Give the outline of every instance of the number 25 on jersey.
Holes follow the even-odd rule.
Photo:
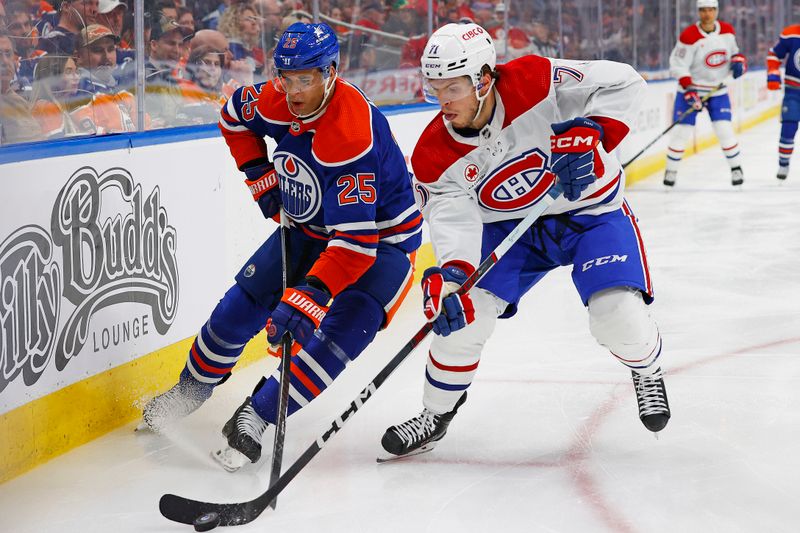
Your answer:
[[[375,181],[375,175],[371,173],[360,173],[355,176],[351,175],[345,175],[338,177],[337,184],[340,190],[338,197],[339,206],[343,206],[361,202],[368,204],[374,204],[377,198],[375,187],[372,185]]]

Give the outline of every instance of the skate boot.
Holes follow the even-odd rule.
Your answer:
[[[261,443],[265,431],[269,425],[254,409],[249,395],[244,402],[222,428],[222,434],[227,439],[228,447],[212,452],[212,457],[220,463],[228,472],[234,472],[243,466],[248,460],[252,463],[258,462],[261,457],[262,449]]]
[[[777,174],[777,179],[780,180],[786,180],[789,172],[789,167],[788,165],[786,166],[779,166]]]
[[[669,170],[665,172],[663,180],[663,185],[667,187],[674,187],[676,179],[677,173],[676,171],[669,171]]]
[[[196,410],[211,396],[214,386],[200,382],[191,376],[187,376],[182,373],[178,383],[167,391],[153,398],[146,403],[143,409],[142,424],[136,429],[149,429],[155,432],[161,432],[176,421],[190,414]]]
[[[742,168],[737,166],[731,169],[731,180],[732,186],[737,187],[742,186],[744,180]]]
[[[457,412],[458,408],[466,401],[467,393],[464,393],[450,412],[440,415],[430,412],[426,407],[421,414],[401,424],[388,428],[383,437],[381,443],[384,449],[393,456],[388,459],[399,457],[419,454],[433,449],[438,441],[444,437],[448,427]]]
[[[662,370],[658,368],[652,375],[645,375],[632,371],[632,376],[636,394],[640,419],[647,429],[656,433],[664,429],[670,417],[670,412],[664,383]]]

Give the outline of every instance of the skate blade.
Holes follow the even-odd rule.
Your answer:
[[[211,452],[211,457],[224,469],[228,472],[233,473],[241,469],[249,460],[245,455],[229,446]]]
[[[383,456],[376,458],[376,462],[380,464],[389,462],[393,462],[400,459],[408,458],[413,456],[418,455],[431,451],[435,448],[436,442],[433,442],[421,447],[418,449],[403,455],[397,455],[387,454]]]

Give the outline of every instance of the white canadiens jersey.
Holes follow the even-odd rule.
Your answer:
[[[425,218],[429,223],[434,251],[441,264],[454,260],[466,261],[476,266],[480,263],[482,224],[498,221],[523,218],[546,194],[556,177],[550,172],[551,155],[550,148],[551,125],[578,117],[588,117],[602,125],[604,130],[602,146],[597,146],[605,172],[573,202],[561,196],[548,208],[545,214],[567,213],[595,215],[619,209],[623,201],[624,175],[618,159],[610,153],[627,134],[645,90],[645,82],[630,65],[606,61],[569,61],[529,55],[497,67],[499,77],[494,87],[496,106],[489,123],[475,136],[463,136],[439,113],[424,130],[414,150],[412,160],[417,198]]]
[[[730,72],[731,60],[732,56],[739,53],[733,26],[724,22],[717,21],[712,32],[705,33],[697,23],[686,28],[681,34],[677,43],[670,56],[670,72],[672,76],[678,79],[682,89],[690,85],[701,93],[709,91],[724,81]],[[726,88],[716,94],[725,94]]]

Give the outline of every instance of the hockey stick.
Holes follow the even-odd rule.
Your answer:
[[[432,323],[426,322],[364,389],[360,392],[343,413],[336,418],[325,432],[317,438],[274,484],[258,497],[248,502],[222,504],[197,501],[170,494],[163,495],[159,503],[159,508],[162,515],[173,521],[186,524],[193,524],[197,520],[212,517],[216,525],[231,526],[247,524],[257,518],[265,509],[311,460],[322,448],[364,404],[422,341],[432,328]],[[463,294],[470,290],[502,257],[545,211],[562,192],[561,184],[555,183],[546,195],[509,234],[466,280],[456,293]]]
[[[669,126],[629,160],[621,166],[624,170],[626,168],[632,163],[665,135],[692,113],[700,111],[691,106],[690,108],[685,111]],[[724,83],[720,83],[707,94],[701,98],[701,102],[704,104],[712,95],[723,88],[724,88]]]
[[[287,329],[281,340],[282,347],[279,398],[276,416],[276,427],[273,445],[273,452],[270,476],[270,486],[274,485],[280,476],[285,438],[285,431],[288,406],[291,358],[291,350],[293,342],[291,333]],[[285,292],[289,285],[289,234],[287,215],[281,206],[280,215],[281,247],[282,261],[282,278],[283,291]],[[272,509],[276,509],[277,495],[269,504]]]

